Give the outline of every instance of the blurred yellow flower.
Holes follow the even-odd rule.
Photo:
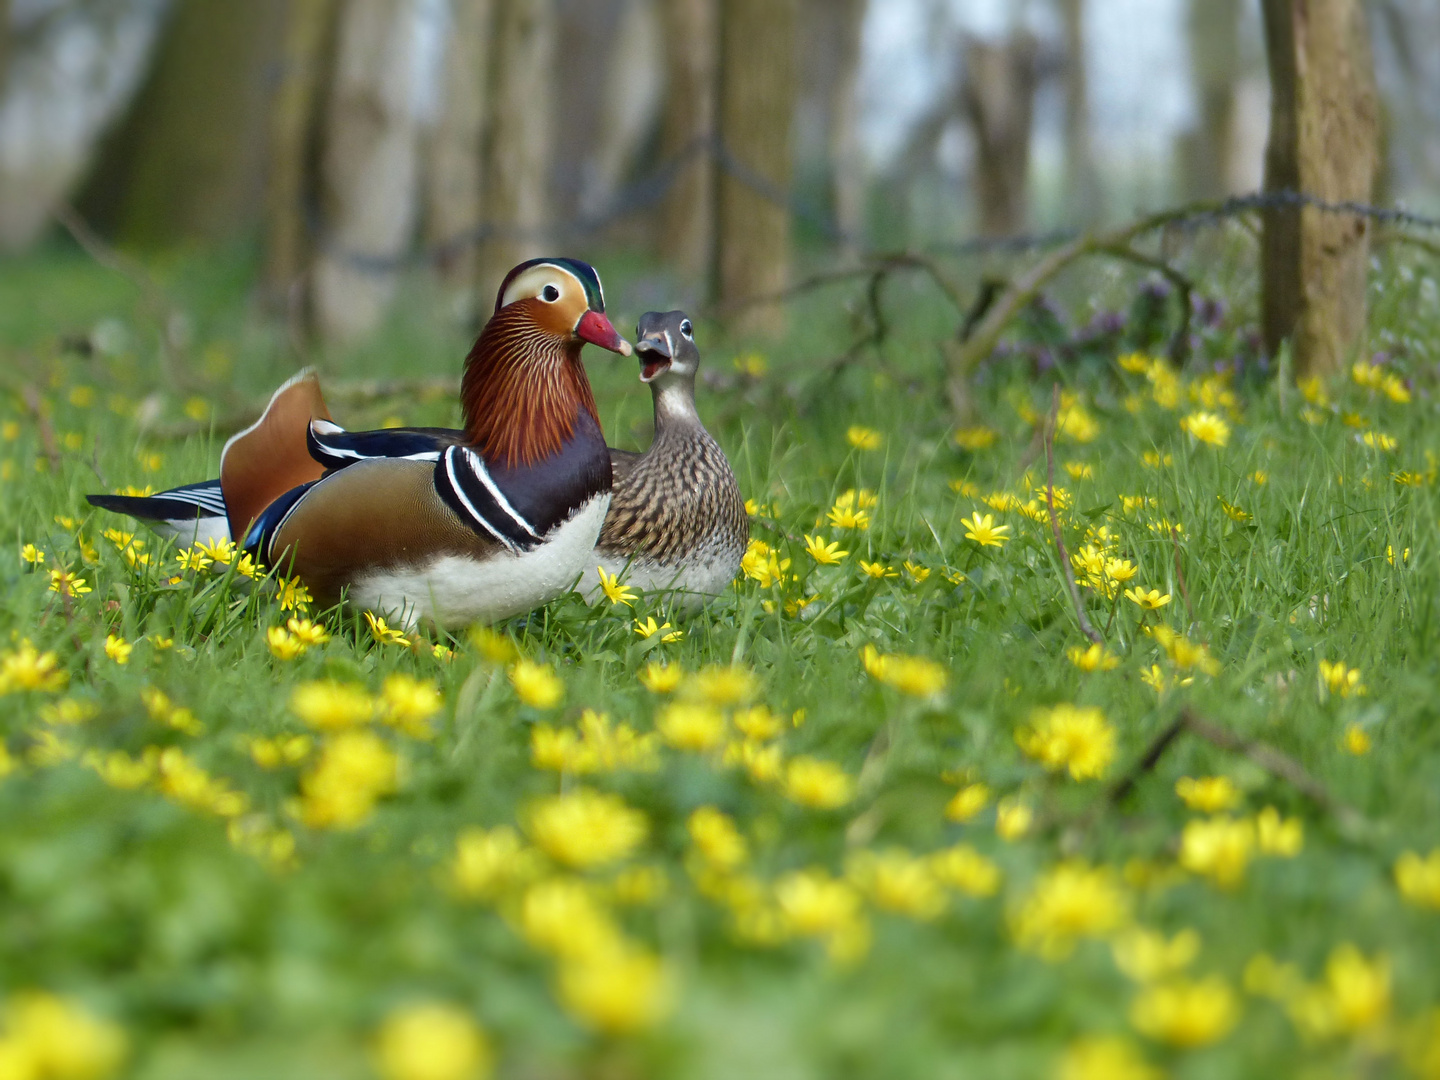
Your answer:
[[[1008,797],[1001,800],[997,806],[996,833],[1002,840],[1013,841],[1021,839],[1028,833],[1034,822],[1034,811],[1028,804],[1015,797]]]
[[[944,666],[928,658],[895,654],[881,654],[873,645],[867,644],[861,650],[862,663],[867,673],[874,679],[910,695],[925,698],[933,697],[945,689],[948,682],[948,672]]]
[[[1172,598],[1170,594],[1161,594],[1158,589],[1145,590],[1138,586],[1125,591],[1124,596],[1144,610],[1156,610],[1170,603]]]
[[[1298,818],[1282,818],[1278,810],[1272,806],[1263,809],[1256,817],[1256,845],[1260,853],[1275,857],[1290,858],[1298,854],[1303,847],[1304,834],[1302,821]]]
[[[871,451],[880,449],[883,444],[883,437],[880,432],[870,428],[856,425],[847,429],[846,438],[850,445],[860,450]]]
[[[39,566],[45,561],[46,555],[44,551],[39,549],[32,543],[25,543],[21,549],[21,559],[25,562],[33,566]]]
[[[463,829],[457,838],[455,855],[450,867],[450,880],[459,894],[473,899],[494,900],[511,887],[526,880],[536,872],[538,856],[524,845],[516,831],[509,826],[502,825],[490,830],[474,827]]]
[[[409,736],[419,739],[430,739],[435,735],[428,721],[443,707],[443,698],[433,682],[419,679],[403,673],[396,673],[386,677],[378,701],[378,718]]]
[[[315,623],[310,620],[292,617],[286,621],[286,628],[295,639],[307,646],[316,646],[324,644],[329,641],[330,635],[324,627]]]
[[[1396,884],[1402,898],[1412,905],[1440,910],[1440,847],[1436,847],[1426,857],[1412,851],[1403,852],[1396,861],[1394,868]]]
[[[648,831],[646,819],[641,812],[630,807],[618,796],[580,788],[568,793],[540,800],[530,807],[525,817],[525,828],[536,844],[556,861],[575,868],[592,869],[625,859],[644,841]]]
[[[1363,727],[1355,723],[1351,723],[1346,726],[1341,742],[1342,747],[1349,753],[1355,756],[1362,756],[1368,753],[1372,748],[1373,743],[1370,735]]]
[[[1212,976],[1198,981],[1179,980],[1144,988],[1132,1003],[1130,1017],[1135,1028],[1152,1039],[1182,1048],[1192,1048],[1211,1044],[1225,1037],[1239,1020],[1240,1010],[1235,995],[1222,978]]]
[[[988,897],[997,894],[1001,881],[1001,872],[997,864],[966,845],[958,845],[933,853],[930,857],[930,867],[933,874],[942,884],[973,897]]]
[[[1214,814],[1238,807],[1242,797],[1241,792],[1227,776],[1210,776],[1201,778],[1183,777],[1176,782],[1175,792],[1190,810],[1202,813]]]
[[[1044,872],[1010,913],[1010,928],[1018,946],[1052,961],[1063,959],[1071,952],[1078,938],[1106,937],[1129,922],[1131,899],[1113,871],[1107,867],[1092,867],[1082,861],[1065,861]]]
[[[50,585],[49,591],[58,593],[64,596],[75,597],[90,593],[92,589],[85,579],[72,572],[55,569],[49,572]]]
[[[674,629],[669,622],[657,624],[656,619],[652,616],[643,621],[635,620],[633,628],[635,633],[646,640],[659,635],[660,643],[673,643],[682,639],[684,635],[683,631]]]
[[[990,800],[990,789],[984,783],[971,783],[961,788],[947,803],[944,812],[949,820],[962,823],[969,821],[981,812]]]
[[[800,755],[789,762],[785,772],[784,791],[787,798],[800,805],[821,810],[837,809],[850,801],[854,794],[854,780],[841,768],[832,762]]]
[[[880,579],[897,577],[898,573],[892,568],[880,562],[868,562],[860,559],[858,564],[863,573],[873,578]]]
[[[1083,780],[1102,777],[1115,757],[1116,732],[1099,708],[1062,703],[1049,708],[1034,711],[1030,726],[1017,731],[1015,738],[1022,751],[1051,771],[1068,770],[1072,779]]]
[[[405,634],[400,630],[390,627],[385,619],[369,611],[364,611],[363,615],[373,639],[377,644],[384,645],[390,644],[405,645],[409,643]]]
[[[376,1044],[376,1063],[384,1080],[483,1080],[491,1073],[492,1055],[487,1038],[467,1012],[453,1005],[429,1002],[404,1006],[390,1013],[380,1028]]]
[[[1319,673],[1322,686],[1332,695],[1339,697],[1362,696],[1367,693],[1367,688],[1360,681],[1362,676],[1359,668],[1348,668],[1343,661],[1330,662],[1325,660],[1319,660]]]
[[[651,661],[639,673],[637,678],[648,691],[655,694],[662,694],[674,691],[679,685],[684,675],[683,669],[678,665],[669,665],[656,661]]]
[[[715,707],[704,702],[674,701],[667,704],[656,718],[655,727],[662,740],[673,748],[699,753],[705,753],[719,749],[725,742],[727,731],[725,716]]]
[[[891,848],[879,852],[864,850],[854,852],[846,859],[845,876],[877,909],[920,920],[934,919],[944,910],[947,898],[942,884],[936,876],[931,861],[899,848]]]
[[[110,1021],[97,1017],[77,1004],[48,993],[30,991],[11,995],[3,1005],[3,1033],[0,1037],[0,1068],[7,1080],[106,1080],[118,1072],[127,1054],[127,1038],[122,1028]]]
[[[292,660],[303,654],[307,648],[305,644],[284,627],[269,627],[266,632],[267,647],[272,655],[283,661]]]
[[[748,860],[748,847],[731,817],[713,806],[702,806],[691,813],[687,821],[687,831],[696,849],[709,865],[724,871],[733,871]]]
[[[352,727],[369,721],[375,714],[376,702],[362,686],[330,680],[302,683],[292,693],[290,703],[292,711],[311,727],[323,731],[333,731]]]
[[[377,735],[369,731],[344,730],[326,739],[317,765],[301,779],[301,819],[312,828],[352,828],[364,823],[371,815],[378,798],[398,788],[399,764],[397,756]]]
[[[583,1024],[606,1034],[623,1035],[650,1027],[670,1013],[674,1003],[673,978],[659,958],[634,946],[600,952],[562,964],[559,977],[559,997],[566,1009]]]
[[[1056,1080],[1163,1080],[1163,1073],[1149,1065],[1140,1053],[1128,1040],[1118,1036],[1085,1037],[1073,1043],[1066,1049],[1058,1064],[1055,1075]]]
[[[1088,672],[1109,671],[1119,666],[1121,660],[1100,643],[1093,643],[1087,648],[1073,646],[1068,649],[1066,654],[1071,663],[1082,671]]]
[[[40,652],[27,640],[23,639],[15,650],[0,653],[0,695],[27,690],[52,692],[64,689],[68,682],[69,674],[59,667],[58,655],[52,651]]]
[[[118,665],[122,666],[128,664],[133,648],[132,644],[113,634],[108,634],[104,646],[105,654]]]
[[[955,445],[961,449],[972,452],[987,449],[994,445],[998,437],[997,433],[993,429],[982,426],[977,426],[958,429],[953,433],[952,438]]]
[[[1200,950],[1200,936],[1192,929],[1183,930],[1170,939],[1158,931],[1136,925],[1124,931],[1111,941],[1111,951],[1117,967],[1132,980],[1141,983],[1153,983],[1181,972],[1193,962]]]
[[[754,673],[748,669],[737,665],[710,665],[690,676],[681,686],[681,693],[688,698],[701,700],[717,706],[731,706],[745,703],[754,697],[759,688],[759,682]]]
[[[564,684],[550,665],[520,658],[511,665],[508,671],[508,677],[517,695],[523,703],[538,709],[552,709],[560,703],[564,695]]]
[[[1221,888],[1230,889],[1239,886],[1256,845],[1256,829],[1254,821],[1218,816],[1208,819],[1198,819],[1188,822],[1182,833],[1178,863],[1188,871],[1209,878]]]
[[[1202,411],[1190,414],[1180,420],[1180,427],[1198,441],[1212,446],[1223,447],[1227,445],[1231,432],[1230,425],[1216,413]]]

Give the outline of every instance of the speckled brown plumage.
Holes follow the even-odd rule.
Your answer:
[[[597,546],[597,554],[614,570],[628,565],[631,580],[643,587],[664,587],[712,595],[734,578],[749,540],[749,521],[740,489],[725,454],[700,421],[694,402],[695,373],[700,359],[683,312],[649,313],[640,320],[637,349],[654,394],[656,430],[651,447],[642,454],[611,449],[614,483],[611,503]]]

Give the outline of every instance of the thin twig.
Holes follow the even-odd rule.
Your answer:
[[[1089,621],[1086,615],[1068,554],[1064,544],[1054,505],[1053,447],[1059,408],[1059,384],[1053,387],[1052,407],[1047,418],[1044,438],[1047,467],[1047,477],[1046,494],[1051,526],[1061,565],[1080,628],[1088,639],[1103,646],[1104,640]]]
[[[1172,543],[1177,580],[1186,606],[1189,622],[1192,627],[1196,622],[1195,615],[1188,588],[1183,572],[1181,556],[1176,527],[1171,525],[1169,531]]]
[[[1165,752],[1186,727],[1186,713],[1182,712],[1154,738],[1142,756],[1125,776],[1112,785],[1107,797],[1110,805],[1118,805],[1134,790],[1140,778],[1153,770]]]

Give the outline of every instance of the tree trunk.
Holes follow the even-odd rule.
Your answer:
[[[487,86],[487,67],[492,15],[492,0],[452,0],[450,28],[445,55],[438,122],[430,138],[426,193],[425,233],[428,244],[444,245],[438,267],[442,281],[473,298],[475,285],[477,231],[482,221],[482,158]]]
[[[1064,30],[1064,53],[1063,69],[1065,108],[1064,150],[1066,207],[1070,220],[1082,225],[1093,224],[1101,216],[1100,189],[1091,142],[1085,24],[1085,0],[1061,0],[1061,13]]]
[[[259,220],[264,194],[266,125],[270,101],[270,68],[277,55],[283,20],[283,0],[256,0],[242,5],[229,0],[181,0],[172,13],[147,80],[124,123],[111,139],[81,203],[90,220],[128,245],[153,249],[187,241],[215,242],[232,239]]]
[[[417,208],[418,150],[414,67],[418,0],[349,0],[342,10],[321,165],[321,248],[315,265],[313,302],[315,325],[322,338],[331,341],[351,340],[375,330],[385,315],[398,281],[399,264],[413,235]]]
[[[660,252],[671,269],[691,284],[700,282],[710,271],[713,262],[714,164],[706,142],[714,132],[716,78],[719,41],[719,13],[717,0],[659,0],[665,69],[665,93],[659,161],[675,173],[661,212]]]
[[[291,0],[287,17],[282,65],[272,107],[270,165],[266,201],[265,291],[286,310],[303,313],[302,277],[313,260],[312,216],[318,205],[317,177],[321,108],[334,57],[337,0]]]
[[[788,281],[790,264],[790,210],[787,204],[792,177],[791,130],[797,90],[796,35],[799,0],[726,0],[722,7],[719,92],[720,165],[717,186],[717,297],[721,306],[782,289]],[[784,330],[784,307],[778,304],[746,306],[734,320],[733,327],[741,333],[778,337]]]
[[[504,0],[495,9],[495,26],[490,51],[490,118],[485,140],[484,168],[485,218],[495,230],[480,248],[477,282],[479,314],[488,318],[501,282],[513,265],[544,253],[544,231],[549,222],[548,171],[553,118],[553,94],[556,27],[553,0]]]
[[[839,22],[840,36],[836,71],[831,93],[829,147],[832,170],[832,200],[836,224],[847,249],[853,254],[865,245],[867,175],[863,151],[859,136],[859,108],[858,85],[863,27],[869,0],[829,0],[839,9],[835,16]]]
[[[1329,202],[1370,201],[1377,167],[1378,111],[1372,59],[1362,0],[1264,0],[1263,9],[1272,88],[1271,132],[1266,154],[1266,190],[1295,190]],[[1288,207],[1265,211],[1262,243],[1263,331],[1266,347],[1273,355],[1286,337],[1292,340],[1296,375],[1326,374],[1339,370],[1359,343],[1365,329],[1370,222],[1364,217]]]
[[[568,220],[580,215],[604,121],[608,83],[616,48],[622,44],[621,23],[629,4],[624,0],[551,0],[555,6],[555,52],[563,58],[564,77],[554,80],[551,159],[550,164],[550,209],[557,219]]]
[[[11,39],[11,0],[0,0],[0,96],[5,92],[8,76]]]
[[[662,39],[658,17],[651,0],[627,0],[619,13],[618,24],[600,87],[601,106],[583,173],[577,215],[585,219],[598,219],[611,209],[648,139],[654,137],[663,91],[663,54],[669,44]],[[649,162],[642,172],[647,175],[655,166]]]
[[[1199,110],[1197,126],[1182,135],[1179,156],[1182,190],[1188,199],[1212,199],[1229,194],[1235,170],[1233,159],[1236,147],[1236,89],[1240,73],[1239,0],[1190,0],[1188,32],[1192,73]]]
[[[1038,45],[1032,34],[1020,31],[998,45],[971,38],[966,40],[962,101],[974,134],[976,153],[976,185],[981,234],[988,236],[1004,236],[1022,231],[1027,221],[1027,193],[1034,96],[1038,81]]]

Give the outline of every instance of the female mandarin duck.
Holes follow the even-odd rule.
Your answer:
[[[397,614],[407,626],[424,620],[445,627],[501,619],[536,608],[568,590],[587,564],[611,499],[612,470],[580,352],[587,341],[626,356],[632,351],[606,318],[600,280],[590,265],[570,259],[536,259],[515,267],[500,286],[495,310],[467,358],[461,389],[463,430],[412,428],[350,433],[330,421],[313,374],[303,374],[281,388],[258,423],[225,444],[219,483],[230,534],[265,564],[299,576],[322,606],[347,598],[366,609]],[[198,518],[214,512],[215,502],[207,485],[193,485],[144,500],[92,496],[95,505],[174,522],[173,505],[194,505]]]
[[[673,591],[682,608],[698,609],[733,581],[749,541],[749,520],[736,478],[723,451],[702,424],[695,407],[695,384],[700,358],[690,319],[681,311],[643,314],[637,326],[635,351],[641,362],[641,381],[651,386],[656,430],[651,447],[643,455],[611,448],[614,488],[608,514],[581,587],[592,601],[599,593],[598,567],[610,574],[624,574],[626,582],[645,590]]]

